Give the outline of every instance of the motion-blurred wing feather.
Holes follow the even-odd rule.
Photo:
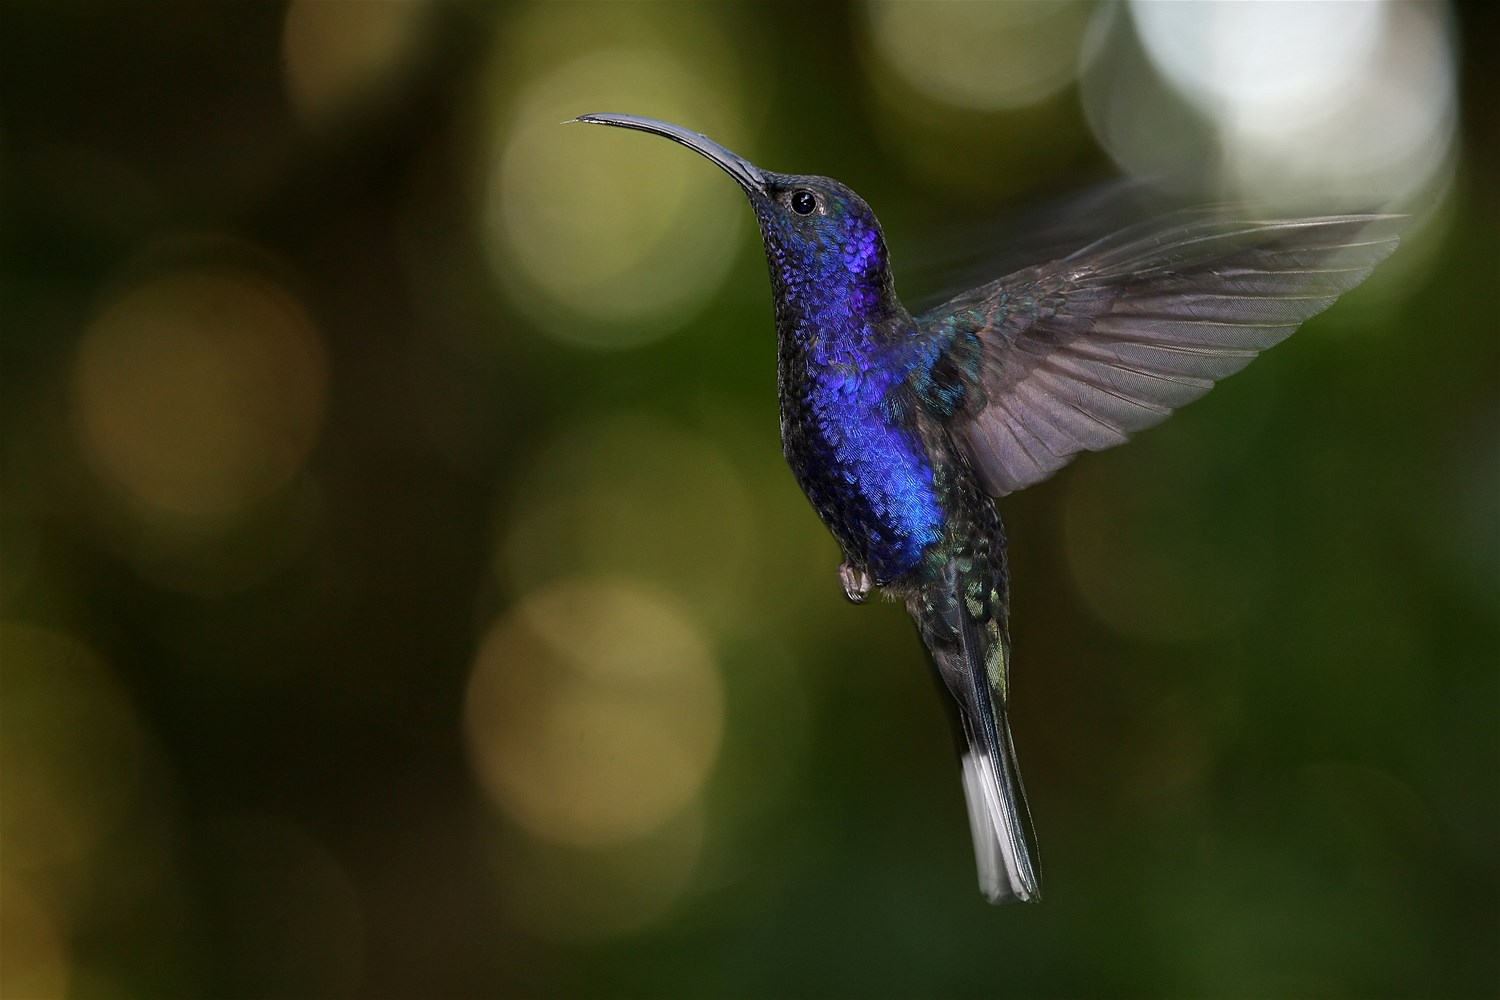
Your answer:
[[[1046,478],[1082,451],[1107,448],[1160,421],[1281,340],[1363,280],[1397,245],[1393,216],[1351,215],[1260,222],[1202,209],[1115,234],[1053,263],[1019,272],[959,296],[917,319],[922,331],[962,356],[966,344],[971,364],[951,363],[932,372],[933,381],[958,380],[962,386],[938,385],[932,398],[964,400],[949,416],[953,433],[991,494],[1004,495]]]

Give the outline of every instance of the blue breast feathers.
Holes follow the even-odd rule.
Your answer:
[[[935,486],[933,469],[908,408],[901,369],[870,344],[850,345],[839,340],[808,345],[809,379],[808,394],[814,434],[823,447],[813,447],[809,465],[821,466],[797,471],[814,504],[845,523],[834,528],[850,554],[864,561],[874,576],[882,582],[897,578],[917,565],[927,547],[941,539],[944,515]]]

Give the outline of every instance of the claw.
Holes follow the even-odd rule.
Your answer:
[[[847,598],[852,603],[859,604],[864,602],[873,584],[872,580],[866,571],[855,566],[847,561],[839,566],[839,577]]]

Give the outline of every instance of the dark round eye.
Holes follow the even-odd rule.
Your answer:
[[[790,205],[793,211],[800,215],[809,215],[817,208],[817,198],[813,193],[805,189],[801,189],[794,192],[790,199]]]

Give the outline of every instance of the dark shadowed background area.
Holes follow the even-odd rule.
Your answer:
[[[1481,5],[912,4],[752,5],[149,2],[0,4],[0,994],[7,998],[722,996],[1495,996],[1500,981],[1500,336],[1496,336],[1497,216],[1493,14]],[[598,111],[649,114],[703,131],[768,168],[844,179],[881,213],[903,291],[942,287],[933,260],[1015,255],[1007,219],[1119,175],[1171,181],[1179,197],[1254,199],[1286,211],[1390,205],[1413,214],[1403,246],[1362,288],[1169,423],[1002,503],[1012,539],[1015,729],[1043,851],[1045,902],[995,910],[980,900],[946,719],[903,610],[844,602],[834,548],[780,459],[769,288],[751,216],[734,184],[703,160],[656,138],[559,122]]]

